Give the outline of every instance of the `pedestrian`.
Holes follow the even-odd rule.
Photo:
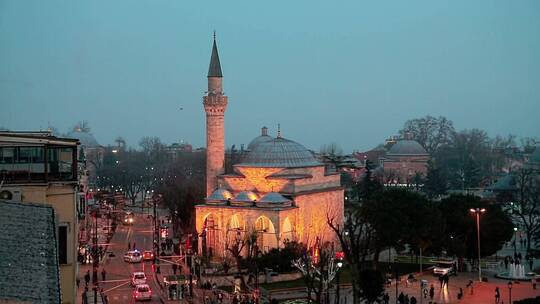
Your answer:
[[[509,258],[507,255],[504,260],[505,269],[508,269],[509,259]]]
[[[444,279],[442,275],[440,277],[439,275],[439,279],[438,277],[440,284],[440,289],[442,290],[444,282]]]
[[[533,270],[533,267],[534,261],[532,257],[530,258],[529,259],[529,267],[532,273]]]
[[[537,282],[535,278],[533,278],[532,280],[531,278],[533,290],[536,290],[537,288]]]
[[[442,284],[446,286],[446,288],[448,288],[449,278],[449,277],[448,273],[444,275],[443,278],[444,284]]]
[[[131,251],[131,242],[128,242],[128,251]]]
[[[78,277],[76,278],[76,282],[77,290],[79,288],[80,284],[80,278]]]
[[[404,304],[405,298],[405,294],[404,296],[403,292],[401,292],[398,297],[398,303],[403,304]]]
[[[88,269],[84,277],[85,281],[85,286],[89,286],[88,285],[90,281],[90,272]]]
[[[407,293],[405,296],[405,304],[410,304],[410,301],[409,296]]]
[[[415,297],[413,295],[410,299],[410,304],[417,304],[417,301]]]
[[[463,291],[461,287],[460,286],[459,291],[457,295],[458,300],[460,300],[463,296]]]
[[[106,272],[105,268],[102,268],[101,274],[102,278],[102,281],[106,281]]]
[[[469,288],[470,288],[470,293],[472,296],[473,292],[473,283],[475,283],[471,280],[469,280],[469,282],[466,287]]]
[[[495,303],[499,303],[500,301],[500,292],[498,287],[496,287],[495,292]]]
[[[385,293],[383,296],[383,303],[385,304],[389,304],[389,302],[390,298],[388,293]]]
[[[85,289],[81,296],[82,300],[82,303],[84,304],[88,304],[87,294],[88,292],[88,287],[85,287]]]
[[[177,269],[178,266],[175,264],[172,265],[173,274],[176,275]]]
[[[432,301],[434,297],[434,288],[433,284],[432,284],[429,291],[430,300]]]

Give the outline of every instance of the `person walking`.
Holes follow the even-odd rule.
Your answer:
[[[438,277],[440,284],[440,289],[442,290],[444,282],[444,279],[442,275],[440,277],[439,275],[439,279]]]
[[[495,303],[499,303],[500,301],[500,294],[499,287],[496,287],[495,292]]]
[[[177,269],[178,268],[177,264],[173,264],[172,266],[173,274],[176,275]]]
[[[444,275],[443,278],[443,286],[447,286],[446,287],[448,290],[449,277],[448,273]]]
[[[85,289],[81,296],[82,300],[82,304],[88,304],[87,294],[88,292],[88,287],[85,287]]]
[[[80,279],[77,275],[76,282],[76,283],[77,289],[78,289],[80,285]]]
[[[85,286],[87,287],[90,281],[90,272],[88,269],[84,277],[85,282]]]
[[[106,272],[105,268],[102,268],[101,274],[102,278],[102,281],[106,281]]]
[[[434,295],[434,288],[433,284],[432,284],[429,291],[430,300],[433,301]]]
[[[411,296],[410,300],[410,304],[417,304],[417,301],[415,297],[413,296]]]
[[[131,242],[128,242],[128,251],[131,251]]]
[[[401,292],[398,297],[398,303],[403,304],[404,304],[405,300],[405,294],[404,296],[403,292]]]

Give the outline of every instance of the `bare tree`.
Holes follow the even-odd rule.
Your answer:
[[[359,204],[355,204],[346,210],[344,223],[337,222],[332,216],[327,215],[327,223],[335,233],[338,239],[345,256],[346,262],[350,265],[353,291],[353,304],[359,304],[361,297],[361,273],[365,264],[366,258],[371,252],[374,231],[367,221]]]
[[[412,135],[413,139],[420,143],[425,148],[428,153],[432,154],[441,146],[447,144],[451,141],[451,136],[454,131],[453,122],[445,117],[441,116],[438,117],[428,116],[423,117],[410,120],[407,121],[404,126],[399,132],[403,136],[408,133]]]
[[[538,236],[540,236],[540,177],[533,170],[524,168],[518,171],[515,176],[517,189],[515,197],[515,207],[512,211],[520,220],[526,230],[527,244],[527,250],[531,250],[531,238],[535,237],[538,241]]]

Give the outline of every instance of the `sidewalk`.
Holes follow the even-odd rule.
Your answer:
[[[88,290],[87,297],[88,303],[105,303],[102,299],[101,295],[98,290],[97,301],[94,300],[95,294],[92,290],[94,286],[92,282],[93,270],[93,263],[88,263],[84,264],[78,263],[78,273],[77,277],[80,281],[79,289],[78,287],[77,292],[77,303],[83,303],[82,299],[85,288],[85,282],[84,277],[88,270],[90,273],[90,281],[88,285]],[[102,229],[110,223],[106,218],[97,218],[98,245],[103,246],[105,254],[103,255],[103,259],[99,260],[98,273],[98,284],[101,279],[101,268],[106,262],[108,258],[108,248],[107,235],[110,228],[106,229]],[[94,221],[91,217],[92,223],[91,230],[92,234],[94,231]],[[91,238],[87,245],[91,245]]]

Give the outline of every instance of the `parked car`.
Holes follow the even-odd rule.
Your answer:
[[[145,250],[143,253],[143,260],[146,261],[152,261],[154,258],[154,254],[153,252],[149,250]]]
[[[455,268],[456,262],[452,260],[441,260],[439,261],[435,261],[435,265],[433,269],[433,274],[438,276],[447,274],[449,275],[456,274],[457,269]]]
[[[135,286],[148,283],[145,281],[147,280],[146,276],[144,272],[133,272],[131,276],[131,282],[132,286]]]
[[[133,297],[135,301],[140,301],[151,300],[152,296],[152,292],[150,287],[146,284],[138,284],[140,285],[136,285],[135,289],[133,292]]]
[[[131,251],[127,251],[125,255],[124,256],[124,260],[125,262],[134,263],[138,263],[142,261],[143,257],[141,253],[137,250],[133,250]]]

